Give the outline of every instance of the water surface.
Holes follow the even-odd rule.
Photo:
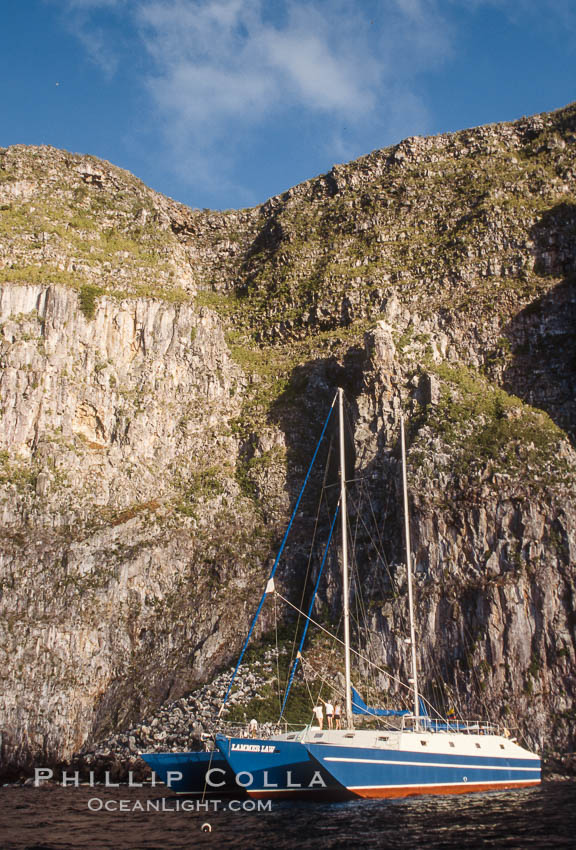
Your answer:
[[[347,850],[358,848],[445,848],[451,850],[466,848],[513,848],[523,850],[534,848],[576,848],[576,782],[555,782],[528,790],[386,801],[354,801],[326,804],[275,802],[268,811],[242,811],[243,800],[231,805],[223,800],[215,812],[211,802],[206,810],[181,811],[184,804],[195,810],[196,802],[172,795],[164,788],[67,788],[48,784],[38,789],[27,787],[5,787],[0,789],[0,850],[181,850],[185,848],[249,848]],[[148,802],[164,811],[134,811],[134,807],[146,808]],[[201,832],[204,822],[212,825],[211,833]],[[247,801],[249,807],[258,801]]]

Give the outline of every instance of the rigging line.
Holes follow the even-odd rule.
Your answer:
[[[376,718],[379,724],[385,725],[391,721],[385,721],[382,716],[378,714],[372,709],[367,705],[364,709],[365,715],[369,717]],[[322,674],[315,670],[308,660],[307,663],[310,667],[315,676],[322,679]],[[339,695],[337,696],[343,697],[344,693],[341,689],[337,688],[332,689]],[[402,711],[410,711],[410,709],[404,709],[403,707]]]
[[[330,665],[330,670],[334,670],[334,661],[337,650],[337,641],[333,635],[332,639],[328,657]],[[342,625],[343,617],[343,612],[341,611],[337,626],[336,627],[336,632],[340,631]],[[331,682],[327,682],[328,687],[332,690],[332,694],[337,689]],[[343,702],[345,702],[345,691],[338,691],[338,693],[341,693],[343,697]]]
[[[367,688],[372,688],[379,693],[381,690],[378,686],[376,678],[375,662],[371,658],[368,667],[368,671],[365,675],[365,679]],[[370,634],[371,633],[364,624],[367,622],[366,612],[362,610],[363,606],[363,600],[361,600],[361,609],[356,623]],[[364,648],[367,653],[374,654],[374,647],[373,642],[368,642],[364,641]]]
[[[306,659],[306,666],[310,668],[315,677],[325,684],[329,688],[338,696],[343,699],[345,695],[343,690],[336,685],[334,685],[320,673],[308,659]],[[380,724],[382,721],[382,717],[374,711],[368,706],[364,710],[367,716],[376,718]],[[304,658],[303,661],[303,667],[304,665]]]
[[[304,680],[305,685],[308,692],[308,696],[310,701],[313,706],[317,704],[314,702],[311,688],[307,678],[306,671],[304,665],[302,665],[301,669],[302,669]]]
[[[365,655],[350,647],[350,651],[360,658],[373,666],[382,673],[392,680],[398,683],[402,687],[411,692],[413,692],[413,688],[412,688],[390,673],[372,662]],[[335,640],[344,646],[344,641],[333,635],[319,623],[310,617],[310,622],[315,625]],[[295,605],[276,591],[275,592],[279,598],[295,610],[298,610]],[[300,612],[304,615],[304,612]]]
[[[376,530],[376,534],[377,536],[380,549],[383,553],[384,547],[384,543],[382,538],[381,529],[381,524],[377,522],[374,510],[373,502],[370,496],[370,492],[367,484],[363,481],[363,489],[366,493],[366,500],[368,504],[373,522],[373,525]]]
[[[370,617],[370,605],[369,601],[367,602],[365,594],[359,591],[359,606],[361,614],[363,626],[363,634],[365,635],[364,648],[366,652],[372,659],[377,660],[377,646],[373,639],[373,634],[376,630],[372,626],[370,621],[376,616],[374,612]],[[367,679],[377,691],[381,690],[376,672],[373,668],[369,668]]]
[[[313,556],[314,548],[323,502],[325,500],[328,511],[328,517],[330,513],[325,491],[328,472],[332,454],[333,444],[333,439],[330,437],[329,445],[324,469],[322,489],[315,520],[314,528],[312,536],[305,578],[304,579],[300,601],[300,607],[304,609],[304,599]],[[289,671],[295,657],[295,650],[300,622],[301,617],[299,613],[297,620],[293,639],[288,669]],[[288,688],[288,677],[286,687]]]
[[[329,653],[329,658],[332,663],[336,652],[336,644],[339,643],[343,645],[343,641],[339,640],[336,636],[326,632],[332,638]],[[325,682],[321,680],[321,684],[318,699],[319,699],[322,692],[323,685],[326,684],[328,687],[333,689],[333,686],[329,682]],[[339,631],[342,625],[343,617],[343,612],[341,611],[337,626],[335,631]],[[302,662],[306,661],[311,668],[317,678],[319,678],[307,657],[305,660],[303,656]],[[341,701],[345,702],[345,691],[342,691],[343,700]],[[317,700],[315,704],[319,704]]]
[[[236,676],[257,621],[265,601],[269,586],[273,579],[296,515],[307,484],[311,474],[321,444],[323,440],[339,394],[335,394],[334,398],[324,424],[320,437],[318,441],[303,484],[294,508],[287,528],[272,568],[267,585],[262,595],[247,636],[243,646],[237,663],[217,716],[220,717],[225,706]]]
[[[277,603],[276,597],[274,594],[274,615],[276,646],[276,657],[277,679],[277,688],[278,704],[280,709],[282,699],[281,695],[280,674],[279,654],[278,633]]]
[[[359,483],[367,480],[366,476],[362,477],[355,477],[346,479],[346,485],[350,484]],[[330,484],[327,484],[325,489],[329,490],[328,489],[336,487],[340,487],[340,482],[334,482]]]
[[[369,665],[380,672],[385,674],[388,678],[394,681],[410,692],[414,689],[407,685],[401,680],[391,674],[382,668],[366,656],[351,648],[351,652],[358,656],[362,660],[366,661]],[[319,627],[323,631],[331,637],[333,642],[333,646],[337,642],[343,645],[345,643],[335,635],[333,635],[325,628],[311,618],[309,618],[311,622]],[[423,701],[426,705],[437,717],[442,718],[442,716],[432,704],[431,702],[421,695]],[[276,595],[288,604],[294,606],[279,594]],[[307,658],[305,662],[312,666]],[[302,657],[302,662],[305,660]]]
[[[330,658],[332,661],[337,649],[336,643],[337,645],[337,635],[340,631],[342,626],[343,617],[343,613],[341,610],[338,622],[335,628],[335,633],[332,637],[330,652]]]
[[[359,599],[356,600],[358,612],[358,622],[367,624],[368,621],[366,603],[360,588],[359,577],[357,574]],[[370,541],[378,553],[379,548],[364,518],[363,511],[360,510],[360,499],[357,505],[354,503],[361,521]],[[369,504],[375,527],[379,529],[374,512],[372,502],[367,485],[367,480],[365,477],[362,481],[362,490]],[[396,585],[383,551],[381,559],[388,574],[393,589],[395,589]],[[375,671],[370,679],[375,686]],[[376,650],[372,641],[369,645],[373,650],[372,655]],[[379,572],[374,575],[375,579],[379,578]],[[375,631],[371,629],[366,630],[371,632]],[[382,545],[380,537],[380,545]]]
[[[356,588],[356,592],[354,597],[355,605],[355,622],[359,629],[363,628],[367,629],[368,620],[366,606],[362,589],[362,584],[357,561],[355,558],[355,568],[354,575]],[[358,537],[360,511],[358,510],[356,514],[356,524],[354,532],[354,551],[356,551],[356,544]],[[371,667],[370,668],[372,678],[374,675]]]
[[[333,670],[333,662],[337,647],[336,646],[337,643],[344,643],[333,634],[327,632],[327,633],[331,639],[331,645],[329,651],[329,660],[332,666],[329,668]],[[343,616],[343,612],[341,612],[338,622],[335,627],[337,633],[340,631],[342,624]],[[314,669],[307,657],[302,656],[301,660],[302,664],[307,663],[312,669],[314,672]],[[340,694],[345,698],[345,691],[339,691],[334,685],[329,685],[333,690]]]
[[[360,502],[356,502],[352,496],[350,496],[350,500],[356,512],[356,516],[360,515],[360,519],[369,538],[377,553],[382,553],[382,557],[381,559],[389,576],[392,585],[394,588],[395,583],[386,559],[383,556],[383,551],[375,540],[359,510]]]
[[[380,593],[383,599],[388,598],[392,592],[393,596],[398,595],[398,583],[396,577],[395,563],[391,564],[383,547],[380,553],[381,561],[384,569],[379,569],[375,571],[374,578],[374,583],[376,591]],[[382,514],[386,519],[389,515],[387,506]]]
[[[302,633],[297,654],[292,665],[292,669],[288,679],[283,702],[280,708],[280,720],[281,720],[286,703],[294,677],[297,669],[301,651],[303,647],[310,621],[309,615],[311,614],[315,603],[318,589],[327,558],[334,529],[340,510],[340,502],[335,512],[326,546],[309,606],[305,626]]]
[[[212,766],[213,757],[217,751],[215,747],[210,752],[210,756],[208,768],[204,775],[204,783],[202,792],[202,796],[201,800],[204,802],[207,791],[207,786],[208,782],[207,780],[207,776],[210,775],[210,771]]]
[[[358,573],[357,562],[355,562],[356,568],[355,573],[357,592],[355,596],[355,603],[356,609],[355,622],[359,627],[362,623],[367,624],[367,614],[366,607],[360,585],[360,577]],[[358,531],[358,526],[361,521],[372,543],[374,542],[369,529],[364,521],[362,513],[360,509],[360,501],[354,503],[356,519],[356,523],[354,531],[354,543],[357,539]],[[440,715],[427,699],[423,698],[423,700],[434,713]],[[379,669],[375,662],[370,659],[366,656],[370,667]],[[401,618],[405,623],[405,617]],[[374,684],[374,674],[372,680]]]
[[[359,517],[358,522],[362,523],[363,528],[367,535],[370,542],[374,548],[379,559],[381,559],[385,565],[392,581],[392,579],[382,548],[383,545],[380,540],[376,540],[365,520],[360,509],[361,503],[360,499],[356,500],[352,495],[350,499],[357,516]],[[375,517],[374,521],[377,526]],[[374,516],[373,511],[372,514]]]
[[[366,501],[370,502],[370,494],[366,482],[362,481],[359,489],[358,504],[356,512],[360,522],[362,523],[363,529],[368,538],[368,541],[376,552],[376,563],[379,559],[379,549],[375,542],[373,534],[364,517],[364,507]],[[370,583],[363,582],[368,591],[368,595],[373,595],[374,575],[374,570],[370,570],[369,575]],[[369,562],[375,559],[370,557]],[[358,581],[360,581],[360,577],[358,574]],[[356,506],[355,501],[353,506]]]
[[[354,568],[353,575],[355,591],[354,598],[354,608],[355,606],[354,619],[357,627],[362,627],[367,621],[358,562],[356,556],[354,556],[353,563]],[[360,520],[361,522],[360,499],[357,503],[353,503],[356,509],[355,514],[355,522],[352,546],[352,551],[356,554]]]
[[[366,636],[366,640],[363,641],[365,653],[370,660],[368,672],[365,675],[366,680],[378,693],[381,689],[377,682],[376,670],[373,665],[376,664],[377,652],[378,647],[373,638],[377,638],[381,637],[377,631],[369,625],[368,609],[359,583],[357,590],[358,590],[355,598],[357,610],[354,619],[357,626]],[[380,639],[380,645],[384,650],[384,643]]]
[[[367,499],[379,544],[379,550],[386,570],[389,576],[392,586],[395,587],[395,582],[390,570],[389,564],[385,554],[384,543],[382,535],[381,526],[384,524],[378,522],[375,514],[373,502],[371,498],[367,486],[366,488],[368,494]],[[387,487],[386,504],[384,510],[384,517],[387,515],[390,494]]]
[[[344,690],[336,686],[321,673],[317,671],[308,659],[306,659],[305,663],[307,667],[309,667],[313,674],[315,678],[321,680],[321,690],[324,684],[334,695],[334,693],[343,700],[345,698],[345,694]],[[303,660],[303,667],[304,665],[304,658]]]

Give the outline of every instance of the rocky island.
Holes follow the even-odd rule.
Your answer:
[[[354,436],[356,476],[365,480],[382,529],[389,579],[380,581],[368,536],[358,538],[369,598],[369,629],[362,639],[383,667],[406,680],[409,660],[403,638],[402,549],[397,450],[399,414],[403,409],[409,422],[409,472],[423,689],[505,722],[551,761],[574,751],[576,609],[576,105],[556,112],[429,138],[411,138],[316,177],[253,209],[223,212],[190,209],[147,188],[132,175],[98,159],[45,147],[0,148],[0,720],[2,773],[9,778],[35,763],[65,762],[109,739],[128,753],[150,743],[170,747],[202,720],[242,642],[326,412],[337,385],[345,388]],[[283,584],[292,587],[305,559],[305,519],[287,553]],[[253,699],[274,671],[266,659],[257,675],[245,673],[245,699]],[[323,604],[328,620],[338,592],[329,581]],[[177,729],[167,742],[158,717]],[[259,635],[273,624],[268,612]]]

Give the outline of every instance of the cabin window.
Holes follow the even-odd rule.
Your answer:
[[[349,733],[345,735],[345,738],[352,738],[354,737],[354,733]]]
[[[475,743],[476,748],[481,748],[481,744],[477,742],[476,745]]]
[[[453,748],[455,747],[455,743],[452,741],[450,741],[449,744],[449,746]]]
[[[289,740],[293,740],[295,737],[295,735],[293,734],[291,734],[287,736],[288,741]]]
[[[381,736],[377,739],[380,741],[384,741],[385,742],[389,740],[389,736]]]
[[[317,733],[313,736],[316,738],[321,738],[323,737],[323,733]]]
[[[421,745],[423,746],[427,746],[427,743],[429,743],[425,740],[421,740]]]
[[[505,749],[505,745],[504,744],[500,744],[500,748],[503,749]]]

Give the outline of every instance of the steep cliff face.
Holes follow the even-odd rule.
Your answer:
[[[228,355],[219,321],[210,311],[142,299],[127,301],[101,300],[92,320],[80,311],[77,294],[64,288],[5,286],[2,295],[2,569],[3,613],[1,638],[5,734],[15,732],[25,751],[29,739],[51,753],[61,750],[67,755],[82,743],[95,721],[107,723],[106,711],[134,711],[125,691],[112,705],[109,691],[115,681],[133,680],[128,690],[143,706],[201,678],[221,657],[225,632],[223,610],[240,604],[267,548],[260,548],[254,504],[243,496],[233,474],[238,445],[229,424],[240,408],[242,375]],[[209,604],[214,586],[224,594]],[[218,641],[210,636],[217,626]]]
[[[430,358],[423,369],[424,351],[412,361],[412,369],[399,368],[389,327],[381,326],[369,335],[370,367],[365,371],[358,415],[356,443],[366,464],[359,474],[383,476],[384,481],[398,480],[396,456],[384,447],[396,445],[399,403],[394,385],[403,386],[404,404],[412,411],[409,455],[414,559],[417,581],[421,668],[426,687],[438,705],[464,705],[468,711],[502,718],[507,725],[520,730],[536,748],[570,752],[573,745],[575,544],[576,455],[564,432],[543,412],[522,402],[468,367]],[[400,668],[405,679],[410,674],[405,638],[405,571],[398,570],[384,592],[375,595],[371,622],[371,648],[391,670]],[[389,552],[393,563],[402,559],[399,528]],[[386,523],[393,528],[398,519],[393,508]],[[397,690],[384,677],[381,683],[385,690]]]
[[[575,612],[575,405],[576,108],[431,139],[411,139],[316,178],[253,210],[222,213],[192,211],[153,192],[125,172],[98,160],[44,148],[0,149],[0,475],[2,523],[0,554],[1,729],[4,764],[36,757],[69,757],[86,742],[138,719],[206,679],[235,653],[253,609],[253,588],[261,584],[334,387],[346,387],[355,438],[357,477],[365,477],[387,537],[388,583],[374,581],[379,566],[367,537],[358,539],[372,596],[368,644],[388,668],[405,675],[400,520],[394,495],[398,477],[396,447],[400,409],[409,415],[413,546],[416,557],[423,674],[430,696],[504,718],[548,749],[573,749]],[[286,576],[291,583],[305,555],[298,539],[288,553]]]

